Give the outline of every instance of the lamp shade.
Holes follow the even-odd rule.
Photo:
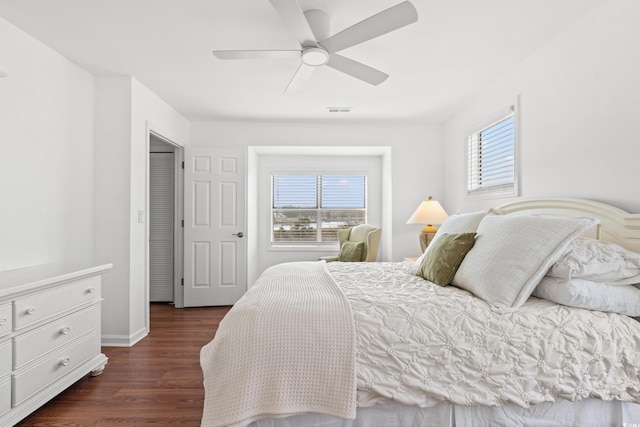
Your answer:
[[[427,224],[431,225],[436,224],[442,224],[448,217],[448,215],[439,202],[429,197],[428,200],[422,202],[411,216],[406,223],[409,224]]]

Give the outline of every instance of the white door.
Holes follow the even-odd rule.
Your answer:
[[[201,147],[185,148],[184,237],[185,246],[184,281],[184,307],[222,305],[232,305],[246,292],[246,216],[245,155],[243,150],[225,150]]]

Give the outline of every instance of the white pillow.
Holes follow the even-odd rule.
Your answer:
[[[527,215],[487,215],[480,223],[474,248],[467,254],[455,276],[452,284],[469,291],[489,303],[494,310],[500,313],[514,312],[525,302],[539,282],[551,266],[565,251],[570,242],[599,221],[592,218],[573,218]]]
[[[622,285],[640,283],[640,254],[628,250],[614,243],[587,238],[578,238],[572,242],[565,253],[551,268],[547,274],[567,281],[574,278],[578,278],[610,284]]]
[[[567,281],[553,277],[545,276],[535,289],[532,295],[541,298],[560,304],[585,309],[619,313],[631,316],[640,316],[640,289],[630,285],[623,286],[606,284],[580,279],[574,279]]]
[[[429,245],[416,261],[414,266],[419,267],[430,248],[437,239],[444,234],[452,234],[471,233],[476,232],[478,226],[482,220],[487,214],[487,210],[463,214],[456,214],[448,217],[445,221],[439,228]],[[491,209],[488,211],[499,215],[501,212],[497,210]]]

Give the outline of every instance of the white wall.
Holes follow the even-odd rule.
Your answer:
[[[146,283],[147,275],[145,264],[148,243],[147,230],[147,205],[149,131],[153,131],[182,146],[189,138],[189,122],[175,110],[132,77],[96,77],[96,256],[98,260],[113,262],[115,267],[104,279],[103,328],[103,344],[130,346],[147,334],[148,306]],[[143,211],[144,222],[138,222],[138,211]]]
[[[393,235],[384,234],[384,239],[392,239],[391,260],[401,260],[406,256],[414,256],[420,252],[418,237],[421,226],[404,224],[421,201],[430,195],[436,198],[441,197],[442,179],[442,167],[439,160],[442,156],[442,126],[438,125],[389,122],[353,123],[335,121],[333,122],[193,122],[191,129],[191,145],[224,148],[246,148],[250,146],[327,146],[330,152],[330,146],[391,146],[392,192],[392,225]]]
[[[129,214],[130,210],[129,187],[131,176],[130,134],[131,124],[131,79],[127,77],[96,78],[95,189],[95,253],[97,261],[113,263],[113,268],[103,278],[102,294],[104,299],[102,314],[102,329],[103,341],[109,343],[122,336],[129,337],[128,321],[130,316],[130,302],[127,292],[129,284],[130,257],[129,238]]]
[[[103,284],[103,341],[113,345],[130,345],[146,335],[147,310],[145,257],[147,249],[146,223],[138,224],[138,210],[147,211],[148,135],[150,129],[182,146],[189,138],[189,122],[174,109],[131,77],[94,77],[59,54],[0,18],[0,56],[3,71],[9,72],[9,77],[0,79],[0,224],[0,271],[51,262],[96,262],[114,263],[114,268],[105,274]]]
[[[444,171],[445,209],[467,211],[504,203],[501,199],[470,199],[465,194],[465,139],[471,125],[520,95],[521,197],[574,197],[592,199],[612,204],[631,212],[640,212],[640,167],[640,142],[638,127],[640,112],[640,57],[637,50],[640,45],[640,2],[633,0],[611,0],[603,3],[499,80],[477,91],[476,96],[445,124]]]
[[[0,80],[0,225],[0,271],[51,262],[84,262],[92,260],[94,227],[93,217],[94,189],[93,167],[94,149],[94,79],[91,75],[0,17],[0,67],[10,75]]]

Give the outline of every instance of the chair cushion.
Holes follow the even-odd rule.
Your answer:
[[[343,262],[361,262],[363,257],[364,247],[364,242],[354,242],[346,241],[342,243],[338,257],[338,261]]]

